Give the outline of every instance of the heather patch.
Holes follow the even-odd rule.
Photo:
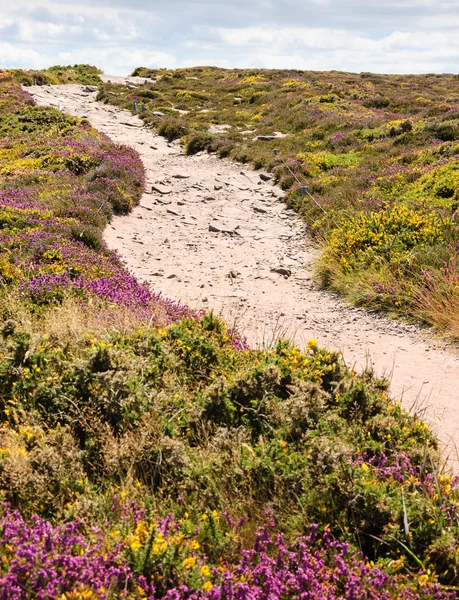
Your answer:
[[[293,545],[287,545],[283,536],[272,534],[273,521],[256,532],[254,544],[231,562],[221,560],[216,568],[204,552],[210,537],[215,545],[226,532],[225,547],[237,547],[238,527],[226,513],[224,525],[220,525],[220,515],[215,511],[203,514],[204,521],[193,530],[187,516],[176,522],[171,516],[163,520],[150,523],[139,517],[146,516],[131,506],[131,514],[126,510],[120,530],[105,532],[94,528],[90,541],[82,535],[82,522],[73,522],[54,528],[47,522],[35,517],[29,526],[18,514],[7,510],[0,521],[1,542],[7,548],[4,558],[12,566],[0,580],[2,587],[0,598],[22,600],[29,598],[102,599],[107,598],[199,600],[220,600],[224,598],[307,598],[313,599],[412,600],[436,599],[446,600],[455,596],[431,583],[429,574],[421,571],[415,576],[391,579],[377,567],[364,561],[362,556],[350,550],[348,545],[335,541],[327,529],[321,536],[314,527]],[[133,516],[135,531],[130,537],[124,538],[128,518]],[[23,574],[27,569],[29,586],[23,588]]]

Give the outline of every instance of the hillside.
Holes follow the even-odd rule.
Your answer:
[[[457,339],[459,334],[457,245],[459,241],[457,218],[458,205],[457,160],[459,153],[459,78],[453,75],[412,76],[264,70],[231,70],[203,67],[176,71],[137,69],[133,75],[156,78],[156,83],[142,86],[104,85],[100,100],[131,109],[133,101],[146,109],[140,116],[170,140],[181,137],[189,154],[205,149],[272,172],[279,183],[288,193],[288,204],[300,213],[311,232],[324,247],[317,274],[323,285],[338,291],[355,304],[426,323]]]
[[[386,316],[347,306],[336,294],[315,284],[313,268],[321,251],[310,237],[300,216],[286,206],[284,192],[271,180],[262,182],[256,170],[205,152],[187,156],[179,142],[170,143],[131,112],[96,101],[97,92],[76,85],[28,86],[36,102],[44,106],[63,107],[73,115],[83,117],[114,141],[135,148],[144,164],[146,184],[140,203],[128,215],[114,216],[102,237],[111,249],[117,251],[124,264],[139,280],[148,282],[151,287],[198,310],[211,310],[242,331],[252,347],[271,347],[278,337],[287,337],[302,348],[311,339],[316,339],[320,346],[341,351],[346,361],[358,371],[370,367],[379,375],[390,378],[392,396],[408,409],[414,405],[422,418],[434,426],[446,455],[455,456],[455,449],[459,444],[459,421],[456,409],[458,399],[456,385],[459,375],[459,356],[438,339],[414,325],[407,325]],[[138,81],[128,78],[129,85]]]
[[[389,398],[386,382],[347,367],[338,353],[321,348],[312,339],[303,351],[286,340],[265,351],[248,349],[241,336],[211,314],[198,314],[151,291],[127,272],[116,255],[104,243],[100,234],[114,214],[127,214],[138,202],[145,184],[143,166],[135,150],[115,144],[83,120],[49,108],[34,107],[31,98],[5,73],[0,73],[0,166],[1,238],[0,437],[0,599],[55,598],[71,600],[115,598],[294,598],[401,599],[453,598],[458,584],[458,480],[444,472],[437,450],[437,442],[428,427]]]

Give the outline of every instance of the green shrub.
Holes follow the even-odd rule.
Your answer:
[[[72,223],[71,230],[71,235],[75,240],[83,243],[87,246],[97,251],[101,249],[103,242],[103,236],[100,227],[74,222],[76,223]]]
[[[176,119],[166,119],[162,121],[158,129],[158,134],[166,138],[169,143],[184,136],[187,134],[187,129],[185,125],[180,121]]]
[[[214,138],[212,135],[204,132],[192,132],[186,139],[186,155],[193,155],[201,151],[207,150],[211,151]]]

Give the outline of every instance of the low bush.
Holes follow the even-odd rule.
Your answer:
[[[176,119],[165,119],[158,128],[158,134],[166,138],[169,143],[177,139],[181,138],[187,134],[187,129],[182,122]]]
[[[54,66],[48,69],[40,70],[32,70],[12,69],[8,71],[11,75],[19,84],[27,86],[36,85],[50,85],[72,83],[77,83],[85,85],[94,85],[98,86],[103,83],[99,76],[101,72],[99,69],[93,66],[84,64],[77,64],[73,66]]]
[[[186,154],[193,155],[201,151],[207,150],[211,150],[213,145],[214,137],[208,133],[202,132],[196,132],[191,134],[186,138],[185,142]]]

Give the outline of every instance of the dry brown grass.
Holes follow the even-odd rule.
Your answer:
[[[415,306],[420,318],[430,324],[434,324],[437,329],[442,333],[447,334],[448,338],[455,342],[459,342],[459,280],[455,277],[450,279],[438,280],[431,283],[428,288],[418,289],[414,296],[415,300]]]
[[[106,334],[116,332],[123,335],[128,334],[138,329],[143,329],[153,326],[162,326],[165,322],[165,316],[161,307],[157,305],[157,312],[147,315],[133,311],[128,307],[113,305],[102,308],[100,304],[84,304],[76,299],[69,297],[60,304],[38,312],[28,307],[17,294],[11,293],[7,299],[0,299],[0,315],[4,321],[10,319],[21,325],[22,329],[30,334],[32,342],[37,341],[45,334],[63,344],[73,345],[89,337],[103,338]]]

